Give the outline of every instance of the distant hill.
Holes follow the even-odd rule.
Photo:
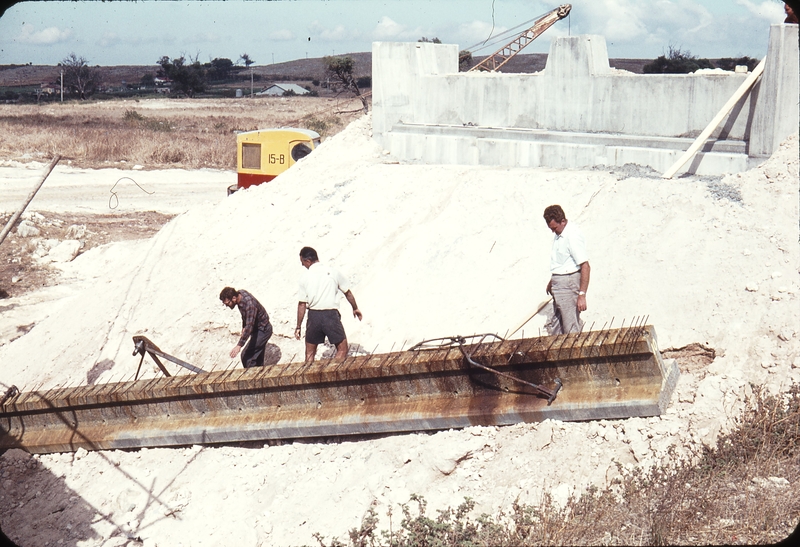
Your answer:
[[[307,82],[324,79],[324,66],[322,58],[309,58],[267,65],[252,65],[253,73],[256,77],[260,86],[277,82]],[[59,66],[33,65],[0,65],[0,87],[26,86],[58,82],[60,71]],[[139,82],[144,75],[149,74],[155,75],[161,67],[155,65],[144,65],[94,66],[101,74],[104,85],[118,85]],[[518,54],[500,71],[508,73],[529,73],[541,71],[545,66],[547,54]],[[346,54],[354,59],[356,77],[371,76],[372,66],[371,51]],[[636,73],[642,73],[642,67],[653,59],[610,59],[609,63],[613,67]],[[244,83],[249,81],[249,70],[243,68],[237,76]],[[485,56],[475,56],[475,62],[482,60]]]

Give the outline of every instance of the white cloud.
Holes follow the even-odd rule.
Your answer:
[[[324,26],[318,21],[314,21],[309,26],[309,33],[312,41],[314,40],[318,40],[330,42],[353,41],[358,40],[358,33],[352,30],[348,30],[342,25],[338,25],[332,29]]]
[[[199,44],[208,43],[218,43],[224,41],[222,37],[218,34],[211,32],[204,32],[188,37],[192,42],[201,43]]]
[[[752,14],[757,17],[773,23],[782,23],[785,18],[784,4],[770,0],[763,0],[760,2],[754,2],[750,0],[737,0],[737,4],[743,6]]]
[[[483,43],[495,43],[497,36],[509,30],[505,27],[492,26],[489,22],[475,20],[471,22],[461,24],[458,29],[457,36],[461,47],[468,48],[476,44],[479,49]],[[501,40],[501,42],[507,42],[514,38],[510,35],[507,39]]]
[[[384,15],[373,30],[371,34],[373,40],[382,41],[415,41],[423,37],[431,38],[439,38],[433,30],[424,30],[420,27],[410,28],[404,25],[398,23],[389,17]]]
[[[134,46],[149,45],[152,40],[142,36],[124,37],[112,32],[104,32],[96,42],[97,45],[103,48],[110,48],[118,46],[122,46],[127,47]],[[158,42],[163,42],[163,39]]]
[[[106,48],[114,46],[120,43],[120,37],[115,33],[105,32],[100,38],[97,42],[97,45]]]
[[[742,8],[747,5],[753,14],[769,12],[771,18],[780,17],[782,10],[782,4],[773,0],[754,2],[750,0],[739,0],[726,6],[716,3],[702,3],[691,0],[656,0],[649,2],[633,0],[599,0],[582,4],[580,10],[572,9],[572,34],[598,34],[604,36],[609,47],[610,56],[650,58],[664,53],[672,46],[702,57],[729,56],[738,51],[752,55],[756,53],[750,42],[744,43],[741,38],[763,32],[766,39],[768,25],[762,22],[767,15],[755,17]]]
[[[397,23],[387,16],[383,16],[378,24],[372,32],[373,36],[376,40],[391,40],[396,39],[404,33],[405,27]]]
[[[635,40],[654,33],[664,32],[674,34],[711,24],[715,17],[702,5],[690,0],[658,0],[654,2],[642,2],[634,0],[599,0],[588,5],[580,12],[573,14],[581,30],[604,35],[610,41],[620,41]]]
[[[18,40],[24,43],[43,45],[47,45],[54,44],[66,41],[72,37],[72,30],[62,30],[56,27],[49,27],[43,30],[37,31],[33,25],[27,24],[23,24]]]
[[[293,32],[287,29],[283,29],[279,30],[273,31],[269,34],[269,39],[277,41],[289,41],[294,40],[295,36]]]

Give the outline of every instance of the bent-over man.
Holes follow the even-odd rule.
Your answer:
[[[241,358],[244,368],[264,365],[265,351],[266,346],[273,332],[269,317],[265,309],[255,297],[245,290],[237,290],[231,287],[225,287],[220,294],[220,299],[224,305],[232,309],[237,305],[242,317],[242,331],[239,341],[230,352],[230,357],[234,358],[241,352]],[[249,342],[243,351],[244,344],[249,338]]]
[[[339,304],[339,290],[343,293],[352,308],[354,317],[362,321],[362,314],[358,308],[355,298],[350,289],[348,280],[337,270],[331,266],[320,263],[316,251],[310,247],[303,247],[300,252],[300,262],[306,270],[301,277],[298,296],[297,323],[295,338],[300,339],[302,323],[308,309],[305,340],[306,353],[305,363],[314,361],[318,345],[327,338],[336,348],[335,358],[344,358],[348,351],[348,344],[338,308]]]
[[[587,309],[586,294],[589,285],[590,273],[589,257],[586,248],[585,239],[578,226],[573,223],[568,223],[563,210],[559,205],[551,205],[544,210],[544,219],[550,229],[554,234],[550,263],[551,278],[545,291],[553,296],[555,316],[555,323],[552,334],[565,334],[582,331],[583,324],[579,314]]]

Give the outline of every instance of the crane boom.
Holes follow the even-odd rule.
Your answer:
[[[509,43],[468,70],[473,71],[479,70],[494,72],[504,65],[526,46],[545,31],[556,22],[566,17],[571,11],[571,4],[565,4],[556,8],[535,21],[531,27],[519,35]]]

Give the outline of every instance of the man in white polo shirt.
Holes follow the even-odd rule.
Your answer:
[[[573,223],[568,223],[563,210],[559,205],[551,205],[544,210],[544,220],[554,234],[550,263],[551,279],[545,291],[553,296],[555,315],[553,328],[551,334],[565,334],[582,331],[583,324],[579,314],[587,309],[586,294],[590,277],[590,269],[584,236],[578,227]]]
[[[297,326],[295,330],[295,339],[300,339],[302,321],[308,308],[308,317],[305,340],[306,352],[305,363],[314,361],[318,344],[323,343],[326,337],[336,348],[335,358],[344,358],[348,351],[348,344],[338,309],[340,290],[353,308],[353,316],[362,321],[362,315],[357,305],[346,278],[334,268],[320,263],[316,251],[310,247],[303,247],[300,252],[300,262],[307,270],[300,280],[299,299],[297,313]]]

